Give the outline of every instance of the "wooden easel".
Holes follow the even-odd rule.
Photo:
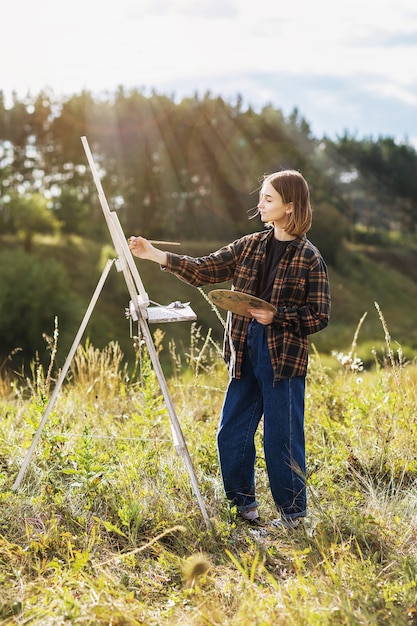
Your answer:
[[[188,304],[174,303],[166,307],[158,306],[150,306],[150,301],[146,292],[116,213],[109,208],[92,154],[86,137],[80,137],[92,172],[98,195],[106,221],[118,258],[107,262],[78,331],[37,430],[12,489],[18,489],[25,473],[36,445],[68,370],[113,263],[115,263],[117,270],[123,274],[130,297],[128,313],[131,318],[138,323],[139,329],[147,347],[169,414],[174,444],[178,454],[183,458],[190,476],[192,487],[199,504],[207,529],[212,528],[199,488],[195,472],[172,401],[148,324],[149,321],[160,322],[193,320],[197,317]]]

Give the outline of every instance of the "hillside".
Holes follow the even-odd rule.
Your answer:
[[[329,328],[310,339],[321,353],[329,353],[333,350],[343,351],[349,348],[359,320],[367,313],[359,338],[363,359],[369,359],[373,346],[378,351],[383,349],[384,338],[379,317],[374,302],[381,308],[393,341],[401,344],[404,353],[410,358],[417,347],[417,333],[414,310],[417,299],[417,245],[370,246],[363,244],[344,244],[339,253],[336,267],[329,266],[332,294],[332,316]],[[63,327],[59,322],[58,362],[63,363],[94,292],[107,256],[113,257],[111,249],[102,249],[100,244],[77,237],[68,237],[60,240],[38,238],[34,254],[38,259],[53,259],[65,266],[69,276],[70,292],[65,296],[71,311],[71,318]],[[117,340],[128,360],[132,360],[132,340],[129,334],[138,334],[125,318],[125,311],[129,298],[123,275],[112,268],[92,315],[85,335],[99,349],[112,340]],[[170,275],[160,271],[159,267],[149,262],[136,260],[142,280],[151,300],[165,305],[177,300],[184,302],[190,301],[204,333],[211,327],[215,341],[222,341],[223,328],[217,316],[201,293]],[[169,367],[168,345],[171,340],[188,346],[190,339],[190,322],[160,325],[165,334],[161,359],[165,366]],[[183,241],[180,251],[185,254],[202,255],[218,248],[223,242],[192,243]],[[1,246],[11,251],[16,249],[14,241],[10,240]],[[50,321],[50,327],[42,330],[47,333],[52,333],[54,311]],[[36,298],[36,286],[31,286],[32,297]]]

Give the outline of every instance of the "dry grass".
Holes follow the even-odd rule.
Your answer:
[[[393,624],[400,626],[417,623],[417,516],[415,443],[417,434],[417,401],[415,367],[390,354],[366,372],[356,354],[357,332],[348,355],[335,354],[331,366],[313,348],[308,379],[306,426],[308,461],[309,515],[305,529],[258,536],[250,533],[225,502],[218,470],[215,434],[227,376],[214,344],[194,326],[189,349],[181,355],[174,344],[170,346],[174,374],[169,384],[214,529],[207,530],[193,493],[186,467],[174,449],[168,415],[147,356],[143,352],[129,375],[117,343],[100,352],[88,343],[79,348],[68,379],[59,396],[19,491],[10,490],[47,402],[46,376],[35,371],[31,381],[4,376],[1,385],[0,469],[1,491],[0,536],[0,624],[66,624],[236,626],[250,624],[283,626]],[[274,515],[265,474],[259,432],[258,489],[264,515]]]

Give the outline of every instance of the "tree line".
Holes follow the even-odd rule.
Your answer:
[[[345,135],[335,140],[314,137],[306,120],[295,110],[286,119],[281,111],[268,104],[259,112],[244,107],[239,95],[234,103],[208,95],[185,98],[178,103],[172,98],[154,93],[148,96],[138,90],[126,91],[121,87],[116,93],[98,98],[85,91],[59,102],[46,92],[21,100],[15,97],[11,107],[6,108],[4,96],[0,94],[0,183],[2,189],[0,211],[2,232],[13,232],[26,227],[25,246],[30,247],[30,230],[47,228],[49,216],[63,232],[100,237],[104,230],[94,187],[80,139],[86,134],[103,174],[103,184],[110,205],[119,211],[120,221],[128,231],[139,229],[146,236],[182,237],[186,239],[222,239],[248,232],[248,213],[256,206],[260,175],[290,166],[302,171],[311,184],[313,200],[317,212],[335,211],[346,219],[349,228],[414,231],[417,223],[417,155],[413,147],[390,138],[360,139]]]

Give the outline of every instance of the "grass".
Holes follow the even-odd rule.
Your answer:
[[[248,624],[297,626],[417,624],[417,466],[415,448],[417,433],[417,376],[415,363],[406,363],[394,346],[381,309],[377,309],[385,349],[384,356],[372,352],[373,367],[366,367],[358,355],[363,319],[355,332],[350,351],[324,357],[312,345],[306,402],[309,512],[305,529],[259,536],[252,535],[225,502],[218,469],[215,434],[227,378],[215,341],[193,324],[187,351],[172,343],[168,347],[160,330],[155,335],[156,346],[169,352],[172,364],[169,386],[212,524],[212,530],[206,528],[181,457],[175,453],[167,411],[146,352],[138,350],[135,365],[126,367],[119,345],[113,342],[100,351],[90,343],[80,346],[19,489],[11,489],[55,383],[36,363],[28,380],[2,371],[0,386],[1,423],[0,428],[0,624],[58,624],[238,626]],[[261,450],[262,433],[258,432],[257,490],[265,518],[274,516]]]

